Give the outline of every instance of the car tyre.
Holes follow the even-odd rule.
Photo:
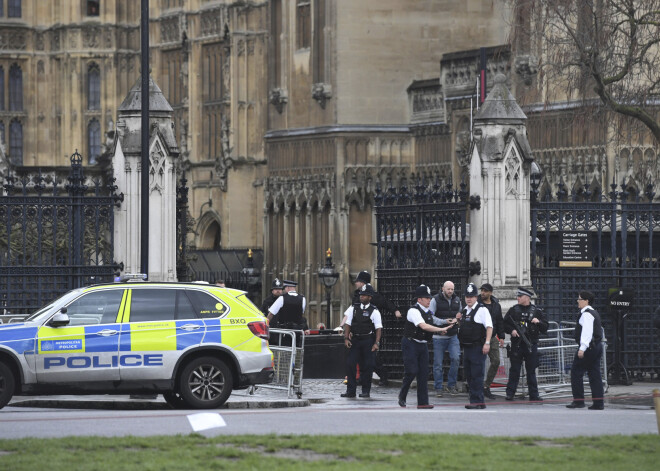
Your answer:
[[[177,409],[185,409],[187,405],[181,395],[177,392],[173,391],[162,393],[165,400],[172,408]]]
[[[13,396],[15,387],[15,380],[14,375],[12,371],[4,362],[0,361],[0,409],[7,405]]]
[[[224,404],[232,392],[233,380],[231,371],[222,360],[211,357],[201,357],[192,360],[185,366],[180,376],[178,388],[180,395],[187,406],[194,409],[210,409],[219,407]]]

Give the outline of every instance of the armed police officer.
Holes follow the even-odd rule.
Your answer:
[[[345,346],[350,349],[347,360],[347,390],[341,397],[355,397],[357,388],[356,369],[359,363],[362,374],[360,398],[370,398],[371,379],[375,361],[375,352],[379,349],[382,330],[382,321],[380,312],[371,302],[375,292],[372,286],[366,283],[360,291],[359,302],[349,307],[346,312],[347,319],[344,326]]]
[[[414,379],[417,378],[417,409],[432,409],[433,405],[428,404],[428,374],[429,356],[427,343],[432,337],[433,333],[442,333],[447,331],[451,326],[439,328],[431,324],[445,325],[449,322],[436,318],[429,308],[432,296],[430,288],[422,284],[416,288],[415,295],[416,303],[408,310],[402,340],[402,351],[404,366],[404,374],[398,398],[398,404],[402,407],[406,407],[406,400],[408,391]],[[455,319],[450,323],[456,323]]]
[[[468,409],[485,409],[483,383],[486,357],[490,350],[493,327],[490,312],[482,303],[477,301],[477,288],[473,283],[469,283],[465,289],[464,297],[466,305],[462,312],[458,337],[464,352],[464,371],[469,389],[469,396],[470,404],[464,407]]]
[[[275,278],[272,283],[271,290],[271,294],[262,302],[261,310],[263,314],[267,316],[270,308],[278,298],[282,295],[283,285],[282,281],[277,278]],[[276,327],[276,319],[272,319],[274,320],[270,323],[270,327],[272,328]]]
[[[433,335],[433,353],[434,357],[433,366],[434,385],[437,397],[443,397],[443,368],[444,352],[448,350],[450,359],[450,367],[447,380],[447,388],[449,393],[453,396],[458,395],[457,380],[460,358],[460,345],[457,337],[458,329],[458,325],[456,324],[445,333]],[[446,281],[443,285],[441,291],[431,300],[430,309],[436,317],[449,321],[451,319],[460,319],[462,307],[460,297],[454,293],[454,283],[450,281]]]
[[[573,402],[565,407],[573,409],[585,407],[583,376],[587,373],[589,381],[593,403],[588,409],[593,410],[604,410],[604,391],[600,369],[603,352],[602,340],[603,336],[600,314],[592,306],[594,299],[594,294],[589,291],[580,291],[577,302],[580,311],[575,330],[575,340],[579,346],[573,361],[571,369],[571,383]]]
[[[534,295],[532,291],[526,288],[518,287],[517,296],[518,304],[509,309],[504,318],[505,331],[511,335],[510,367],[509,378],[506,389],[506,400],[513,401],[518,386],[522,364],[524,361],[526,370],[529,395],[529,401],[543,401],[539,395],[536,371],[538,364],[538,340],[540,335],[546,333],[548,328],[548,322],[544,312],[535,305],[531,304],[531,299]]]
[[[504,346],[505,335],[503,319],[501,306],[498,299],[493,294],[493,289],[492,285],[488,283],[484,283],[480,288],[481,293],[477,300],[489,310],[493,326],[493,334],[491,337],[490,349],[488,355],[490,361],[490,365],[487,371],[484,383],[484,396],[490,399],[496,398],[491,392],[490,387],[497,373],[500,363],[500,347]]]

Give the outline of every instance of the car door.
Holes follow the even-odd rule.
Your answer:
[[[119,379],[119,370],[118,357],[120,325],[118,321],[125,301],[125,290],[114,288],[94,290],[84,293],[66,306],[66,313],[70,320],[68,326],[52,327],[47,322],[38,329],[36,363],[37,382],[42,383],[80,382],[95,381],[115,381]]]
[[[170,378],[182,350],[201,343],[204,333],[204,322],[197,317],[184,289],[169,287],[135,287],[130,290],[121,330],[120,343],[120,379],[125,380],[153,380]]]

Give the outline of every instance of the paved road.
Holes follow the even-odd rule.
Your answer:
[[[564,408],[571,398],[546,396],[544,405],[535,405],[523,400],[508,402],[502,399],[487,402],[487,410],[466,410],[467,393],[439,398],[432,395],[431,401],[436,407],[432,410],[416,410],[415,390],[411,390],[408,399],[410,406],[405,409],[398,407],[396,400],[398,388],[373,386],[371,399],[348,399],[339,397],[346,387],[338,380],[305,380],[303,400],[288,398],[284,391],[260,388],[251,396],[246,390],[234,392],[227,403],[230,408],[213,411],[182,411],[170,409],[161,397],[155,400],[132,400],[125,396],[79,396],[16,398],[0,412],[0,438],[84,436],[141,436],[187,434],[193,432],[188,416],[202,412],[218,413],[227,425],[201,432],[209,436],[225,434],[287,434],[405,433],[409,432],[432,433],[460,433],[507,436],[533,435],[551,438],[584,435],[659,433],[655,413],[652,407],[652,391],[660,386],[656,383],[637,383],[631,386],[613,386],[606,395],[605,411],[571,410]],[[496,429],[491,424],[501,424]]]
[[[405,433],[409,432],[432,433],[462,433],[507,436],[534,435],[551,438],[585,435],[658,433],[655,412],[650,409],[608,409],[604,411],[576,410],[566,409],[563,404],[530,405],[526,403],[514,404],[490,404],[486,410],[466,410],[461,404],[438,404],[434,410],[418,410],[412,406],[406,409],[395,406],[389,398],[367,400],[334,400],[330,403],[316,404],[306,407],[267,409],[225,409],[217,411],[228,425],[201,432],[208,436],[227,434],[287,434]],[[15,407],[9,406],[0,411],[0,438],[39,437],[58,437],[74,435],[122,436],[129,435],[141,436],[187,434],[193,432],[187,416],[201,411],[149,410],[77,410]],[[502,425],[492,428],[493,423]]]

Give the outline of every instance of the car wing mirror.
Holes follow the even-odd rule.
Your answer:
[[[55,314],[48,324],[49,326],[54,327],[62,327],[68,325],[70,322],[70,318],[66,312],[66,308],[63,308],[59,313]]]

